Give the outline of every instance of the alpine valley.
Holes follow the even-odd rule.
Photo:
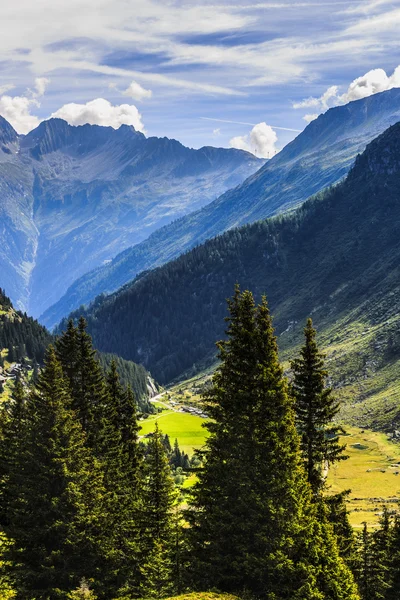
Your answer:
[[[101,293],[110,293],[131,280],[139,273],[162,264],[204,241],[232,228],[292,209],[312,195],[337,182],[349,171],[358,153],[363,151],[370,141],[400,119],[400,89],[395,89],[331,109],[309,124],[301,134],[242,184],[224,194],[197,212],[192,213],[156,231],[146,240],[116,256],[110,263],[84,275],[70,286],[65,295],[42,315],[41,321],[49,327],[56,325],[62,317],[82,304],[87,304]]]
[[[51,119],[43,122],[26,136],[18,135],[7,121],[0,116],[0,267],[3,285],[16,305],[37,316],[59,299],[73,281],[91,269],[111,260],[121,250],[145,240],[154,230],[214,200],[217,196],[240,183],[265,162],[242,150],[206,147],[196,150],[188,149],[175,140],[146,137],[125,124],[118,129],[89,125],[73,127],[60,119]]]
[[[59,117],[46,120],[23,136],[0,116],[0,599],[31,600],[397,600],[400,596],[400,405],[400,90],[389,78],[384,91],[347,103],[334,86],[327,90],[338,104],[312,120],[302,132],[270,160],[260,159],[245,150],[205,147],[194,150],[168,138],[147,137],[130,126],[70,125]],[[39,79],[26,101],[35,107],[44,81]],[[133,81],[127,91],[149,97],[153,94]],[[324,96],[302,100],[309,107],[327,100]],[[261,131],[277,139],[272,127],[260,122]],[[249,147],[256,124],[240,147]],[[100,105],[113,111],[122,109],[104,101]]]

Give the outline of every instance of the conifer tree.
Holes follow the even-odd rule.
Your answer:
[[[308,480],[315,494],[319,494],[323,488],[325,479],[324,471],[332,464],[347,458],[344,454],[345,446],[339,443],[339,434],[343,432],[342,428],[333,424],[334,417],[338,414],[340,407],[339,403],[332,394],[332,389],[325,385],[327,373],[324,367],[324,357],[318,348],[316,340],[316,331],[313,327],[312,320],[308,319],[304,332],[305,338],[305,343],[300,352],[300,357],[292,362],[292,367],[294,375],[292,389],[295,399],[296,421],[301,441],[301,448]]]
[[[26,401],[24,389],[21,380],[17,377],[10,401],[5,404],[1,416],[0,451],[0,526],[5,527],[8,521],[8,514],[12,507],[15,499],[9,485],[9,480],[11,475],[19,471],[22,450],[25,442],[25,405]]]
[[[333,528],[335,534],[340,555],[345,561],[352,570],[356,559],[356,549],[354,531],[349,520],[346,504],[346,498],[351,490],[346,490],[337,494],[325,496],[323,499],[327,506],[327,517]]]
[[[86,330],[87,326],[85,319],[80,317],[77,329],[70,320],[67,329],[57,341],[56,346],[58,359],[62,365],[64,376],[69,383],[72,400],[72,406],[79,418],[83,429],[86,435],[88,444],[94,449],[100,450],[99,439],[102,431],[107,393],[104,376],[92,344],[92,339]]]
[[[202,453],[203,467],[198,474],[199,482],[194,486],[191,508],[187,516],[191,526],[188,533],[191,548],[189,569],[194,585],[199,589],[219,588],[223,591],[241,593],[244,589],[261,598],[285,600],[348,599],[355,600],[357,596],[351,574],[340,558],[334,537],[324,515],[318,521],[316,507],[312,505],[310,491],[301,462],[298,437],[295,426],[293,406],[278,358],[276,341],[266,300],[256,309],[251,292],[241,293],[237,286],[233,299],[229,301],[228,339],[218,343],[221,363],[213,379],[213,385],[205,395],[207,413],[212,417],[206,426],[210,433]]]
[[[177,498],[169,464],[164,447],[162,434],[156,422],[155,432],[148,442],[148,452],[145,467],[145,474],[142,501],[142,515],[141,550],[142,558],[140,591],[143,597],[151,597],[158,598],[173,592],[173,578],[176,553],[174,523],[175,504]]]
[[[396,515],[390,537],[388,557],[389,557],[388,564],[387,580],[388,584],[388,588],[385,595],[385,600],[397,600],[400,596],[400,517]]]
[[[63,373],[53,348],[49,347],[45,367],[40,373],[36,389],[32,392],[26,405],[21,443],[17,463],[5,474],[8,493],[13,502],[7,502],[2,526],[11,543],[7,556],[18,597],[45,600],[62,597],[85,576],[101,580],[103,520],[102,516],[104,493],[101,474],[97,464],[86,447],[84,433],[72,410],[68,387],[63,378]],[[11,431],[7,436],[15,444],[15,439]]]

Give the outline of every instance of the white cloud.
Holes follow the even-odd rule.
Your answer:
[[[60,118],[65,120],[72,125],[82,125],[87,123],[105,126],[110,126],[116,129],[120,127],[122,124],[131,125],[138,131],[144,132],[144,127],[141,115],[135,105],[124,104],[115,106],[105,99],[98,98],[83,104],[70,103],[63,106],[51,115],[52,118]]]
[[[122,95],[130,97],[136,100],[141,101],[147,98],[151,98],[152,94],[152,91],[144,88],[138,83],[136,81],[132,81],[128,88],[122,92]]]
[[[383,69],[374,69],[369,71],[365,74],[353,80],[345,93],[339,95],[339,86],[330,86],[322,96],[318,97],[311,97],[293,104],[293,108],[297,109],[306,108],[314,108],[322,112],[331,107],[341,105],[356,100],[370,96],[374,94],[400,86],[400,64],[389,77]],[[303,116],[304,120],[309,121],[319,115],[315,113]]]
[[[322,96],[318,98],[314,97],[310,97],[292,105],[296,109],[301,108],[322,108],[326,110],[329,106],[332,100],[337,98],[338,90],[338,86],[334,85],[335,86],[330,86]]]
[[[317,113],[313,113],[311,114],[307,114],[303,116],[303,120],[309,123],[317,118],[318,118],[319,115]]]
[[[339,97],[342,102],[347,102],[365,97],[396,87],[400,87],[400,66],[398,66],[390,77],[389,77],[383,69],[375,69],[356,79],[351,83],[346,93]]]
[[[262,158],[271,158],[276,153],[276,149],[275,145],[278,139],[275,131],[268,125],[264,121],[254,126],[248,135],[235,137],[230,140],[230,146],[236,148],[248,151]]]
[[[11,84],[5,84],[1,86],[0,87],[0,95],[4,94],[9,91],[15,87],[15,85]]]
[[[9,121],[16,131],[21,134],[25,134],[38,126],[40,122],[39,118],[31,113],[32,108],[38,108],[40,105],[38,98],[43,96],[50,80],[44,77],[39,77],[35,79],[33,89],[27,88],[25,95],[17,96],[1,95],[15,87],[14,85],[8,84],[0,87],[0,114],[8,121]]]
[[[35,97],[39,97],[43,96],[47,87],[47,86],[50,82],[51,81],[47,78],[43,77],[40,77],[35,79],[35,86],[33,94]]]
[[[30,113],[30,111],[33,105],[37,106],[37,102],[31,98],[20,96],[10,97],[12,96],[4,95],[0,97],[0,113],[14,128],[19,134],[25,134],[36,127],[37,127],[40,122],[38,118]]]

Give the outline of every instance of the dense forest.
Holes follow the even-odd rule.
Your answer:
[[[372,322],[385,322],[398,311],[400,296],[398,288],[400,217],[399,193],[400,147],[400,124],[396,124],[373,141],[356,161],[355,165],[344,182],[307,202],[294,212],[227,232],[162,267],[141,276],[115,294],[98,300],[84,313],[96,347],[102,351],[118,353],[125,358],[142,363],[160,383],[166,383],[188,371],[198,369],[208,357],[214,358],[213,341],[223,335],[223,318],[226,298],[237,280],[252,290],[258,300],[265,291],[275,315],[275,325],[279,334],[293,322],[302,323],[310,312],[320,328],[337,320],[340,316],[360,307]],[[78,319],[82,309],[71,316]],[[390,293],[391,302],[385,300]]]
[[[35,373],[44,360],[46,349],[55,338],[41,325],[37,321],[14,309],[11,301],[0,288],[0,352],[0,367],[4,366],[6,359],[9,364],[22,362],[34,368]],[[149,402],[149,374],[144,367],[112,354],[98,352],[98,359],[104,372],[108,371],[113,361],[115,364],[123,386],[131,386],[136,397],[140,411],[147,413],[153,412],[153,408]],[[153,382],[154,391],[156,388]]]
[[[15,361],[19,362],[28,356],[40,364],[43,360],[46,348],[50,342],[51,336],[46,329],[35,320],[20,311],[15,311],[9,298],[5,295],[4,291],[0,287],[0,349],[7,349],[9,361],[11,362]]]
[[[327,372],[311,318],[306,324],[302,349],[292,363],[293,379],[289,385],[281,367],[271,317],[265,296],[257,306],[251,292],[237,289],[228,303],[227,338],[217,344],[220,363],[202,400],[211,418],[205,425],[210,435],[194,461],[180,452],[177,441],[173,447],[156,422],[153,434],[140,440],[137,405],[133,391],[121,385],[114,360],[104,375],[82,317],[76,327],[71,321],[63,334],[47,349],[45,363],[34,385],[27,389],[17,380],[12,397],[1,407],[0,430],[0,583],[1,597],[19,600],[111,600],[158,599],[185,592],[214,590],[253,600],[394,600],[400,594],[400,523],[385,509],[378,529],[355,535],[349,523],[344,493],[332,495],[326,484],[326,469],[348,457],[338,435],[343,431],[334,423],[340,406],[327,382]],[[172,473],[177,467],[196,472],[197,480],[183,503]]]

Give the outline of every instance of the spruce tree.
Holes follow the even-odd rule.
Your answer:
[[[140,508],[143,463],[138,434],[139,430],[136,401],[131,388],[124,390],[120,383],[116,363],[112,361],[107,377],[107,393],[103,423],[100,439],[102,462],[105,474],[105,484],[108,494],[108,520],[111,525],[110,536],[110,558],[112,566],[108,574],[108,589],[111,596],[121,592],[137,595],[140,576],[139,566]]]
[[[327,509],[327,515],[329,522],[332,526],[335,534],[340,555],[352,570],[356,559],[356,548],[354,532],[349,519],[346,503],[346,499],[350,492],[350,489],[337,494],[324,496],[322,500],[326,503]]]
[[[168,460],[163,443],[163,436],[156,423],[154,434],[149,440],[142,499],[141,564],[141,579],[140,590],[142,597],[149,597],[160,598],[173,592],[174,585],[174,566],[176,562],[176,549],[175,540],[176,532],[174,528],[177,497]]]
[[[0,454],[0,526],[4,527],[7,525],[9,512],[12,508],[15,499],[12,491],[9,485],[10,476],[18,471],[20,467],[21,454],[25,443],[25,412],[26,399],[23,385],[19,377],[15,383],[11,397],[11,400],[4,405],[1,415]]]
[[[397,600],[400,596],[400,517],[396,515],[390,536],[388,558],[388,567],[387,576],[388,588],[385,595],[385,600]]]
[[[100,449],[99,440],[103,424],[107,392],[104,376],[92,344],[92,339],[86,330],[87,326],[85,319],[80,317],[77,329],[70,320],[67,329],[56,342],[57,356],[62,366],[64,375],[69,384],[72,401],[72,406],[79,418],[83,429],[87,437],[88,444],[93,448]]]
[[[63,378],[63,373],[53,348],[49,348],[44,368],[39,375],[36,389],[31,393],[26,406],[18,460],[6,474],[6,483],[9,497],[14,501],[7,503],[2,525],[8,538],[12,542],[6,554],[18,599],[33,598],[40,600],[63,598],[84,576],[101,580],[104,493],[101,474],[96,462],[85,445],[85,437],[80,424],[72,410],[68,387]],[[18,443],[10,429],[3,441],[10,441],[10,447]]]
[[[292,362],[293,378],[292,389],[295,400],[296,421],[301,441],[301,448],[308,480],[315,494],[319,494],[324,486],[326,470],[331,464],[349,458],[344,455],[345,445],[339,444],[339,434],[344,432],[342,428],[333,424],[333,420],[338,413],[341,405],[332,394],[332,389],[326,386],[327,373],[324,367],[324,355],[319,351],[316,340],[316,331],[313,327],[312,320],[308,319],[304,332],[305,338],[305,343],[300,352],[300,357]]]
[[[202,453],[203,465],[198,474],[198,482],[194,487],[191,508],[187,515],[191,526],[188,533],[191,550],[188,568],[192,583],[199,589],[219,588],[223,591],[240,593],[246,590],[260,598],[285,600],[348,599],[355,600],[357,596],[351,574],[339,556],[333,533],[324,515],[320,516],[311,502],[311,494],[302,465],[292,403],[278,358],[276,341],[266,300],[256,309],[251,292],[237,290],[229,302],[228,339],[218,343],[221,364],[214,375],[212,388],[205,395],[206,409],[212,420],[205,425],[210,433]]]

